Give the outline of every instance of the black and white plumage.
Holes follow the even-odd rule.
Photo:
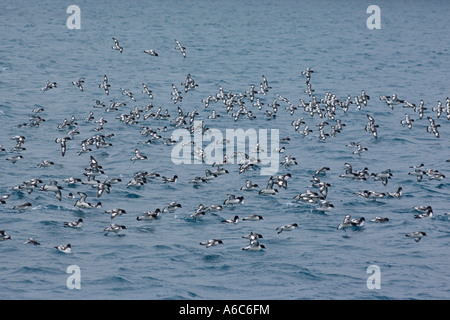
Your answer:
[[[72,252],[72,248],[70,243],[66,245],[61,245],[53,247],[56,248],[59,252],[66,253],[70,253]]]
[[[105,213],[110,214],[111,219],[114,219],[116,217],[127,213],[126,210],[119,208],[114,208],[116,209],[106,210]]]
[[[203,218],[201,217],[205,216],[206,212],[200,209],[198,209],[188,217],[190,217],[190,218],[194,219]]]
[[[370,177],[374,178],[375,181],[382,181],[382,183],[385,187],[388,183],[389,179],[390,179],[394,176],[393,175],[390,169],[387,169],[379,173],[374,173],[370,174]]]
[[[81,228],[84,222],[82,218],[79,218],[79,219],[75,221],[65,222],[64,221],[64,225],[65,227],[76,228]]]
[[[81,192],[77,192],[80,197],[75,203],[74,206],[81,208],[98,208],[102,206],[101,202],[97,202],[97,204],[92,204],[86,201],[87,195],[86,193]]]
[[[23,211],[28,209],[32,207],[32,204],[29,202],[24,202],[24,203],[17,205],[16,205],[12,208],[15,210]]]
[[[414,171],[408,173],[408,175],[416,176],[417,181],[422,181],[424,175],[426,175],[426,172],[420,169],[423,165],[422,166],[414,168]]]
[[[142,92],[142,93],[146,93],[149,97],[151,99],[153,99],[153,95],[152,90],[151,91],[145,83],[142,83],[142,85],[144,89]]]
[[[405,235],[406,237],[410,237],[414,238],[415,243],[420,241],[422,237],[426,236],[428,235],[424,232],[420,231],[414,231],[416,232],[412,232]]]
[[[103,182],[97,182],[96,184],[92,184],[94,185],[92,186],[97,188],[97,198],[100,198],[104,192],[109,193],[110,193],[111,184],[109,182],[105,181]]]
[[[343,220],[338,226],[337,228],[338,230],[342,229],[346,232],[345,228],[348,227],[361,227],[364,225],[365,219],[364,217],[360,217],[359,219],[353,219],[352,220],[351,215],[347,214]]]
[[[436,124],[434,119],[431,117],[427,117],[429,124],[426,129],[427,132],[432,133],[434,134],[436,138],[438,138],[440,137],[440,133],[439,133],[438,129],[441,125],[440,124]]]
[[[148,54],[152,56],[158,56],[158,54],[155,50],[151,49],[147,49],[143,51],[145,52],[144,53]]]
[[[388,192],[389,197],[396,198],[400,198],[402,195],[403,188],[402,187],[398,187],[397,191],[393,192],[394,193]]]
[[[136,100],[131,92],[123,88],[119,88],[122,90],[122,95],[127,95],[132,100],[135,102],[136,102]]]
[[[23,244],[32,244],[36,246],[39,245],[40,245],[42,244],[33,238],[32,237],[28,238],[25,242],[24,240]]]
[[[390,219],[386,217],[376,216],[375,218],[370,220],[371,222],[382,223],[390,221],[388,220]]]
[[[322,212],[327,212],[333,209],[334,207],[334,205],[328,201],[326,200],[319,200],[320,206],[315,208],[315,210]]]
[[[223,206],[219,205],[211,205],[203,209],[207,212],[218,212],[223,210]]]
[[[217,246],[224,243],[223,242],[223,241],[219,239],[211,239],[198,243],[201,245],[207,247],[205,248],[209,248],[213,246]]]
[[[72,84],[77,86],[78,87],[80,91],[84,91],[83,85],[85,81],[85,79],[83,76],[81,79],[80,77],[77,81],[73,81]]]
[[[12,156],[5,159],[8,161],[11,161],[14,165],[18,160],[23,159],[23,156],[21,155],[14,155],[16,156]]]
[[[229,205],[242,204],[244,203],[244,198],[245,197],[241,196],[236,197],[235,195],[231,194],[229,194],[227,199],[222,203],[227,206]]]
[[[221,221],[222,223],[229,224],[237,224],[239,221],[239,216],[235,215],[233,219],[225,219]]]
[[[265,249],[266,249],[265,245],[259,243],[259,241],[253,241],[249,243],[251,244],[243,248],[242,249],[242,250],[247,251],[261,251]]]
[[[186,49],[187,48],[183,47],[179,41],[175,39],[176,44],[177,42],[177,47],[176,45],[175,49],[180,51],[182,54],[185,59],[186,57],[186,51],[185,51]]]
[[[104,229],[105,234],[109,234],[111,232],[116,233],[116,234],[123,230],[125,230],[127,229],[126,226],[112,223],[112,224]]]
[[[412,128],[412,124],[414,121],[414,119],[410,119],[412,118],[407,114],[405,114],[405,119],[400,121],[400,124],[401,122],[402,126],[406,126],[410,129]]]
[[[158,208],[154,211],[148,211],[143,213],[135,219],[138,221],[145,220],[155,220],[159,218],[161,210]]]
[[[0,204],[6,204],[6,201],[5,200],[9,199],[10,195],[11,194],[5,194],[1,196],[0,197]]]
[[[363,147],[361,144],[357,144],[356,147],[357,149],[351,153],[356,154],[361,157],[361,153],[368,150],[368,148],[367,147]]]
[[[242,250],[247,251],[261,251],[265,249],[266,249],[265,245],[261,244],[259,240],[262,236],[258,234],[254,234],[253,232],[248,235],[249,236],[245,236],[242,238],[248,238],[249,240],[249,245],[245,247],[242,248]]]
[[[252,233],[248,234],[245,235],[241,238],[253,240],[258,239],[264,238],[263,237],[261,234],[257,233],[250,232]]]
[[[418,219],[423,218],[428,218],[426,217],[432,218],[433,216],[433,210],[431,206],[427,206],[424,210],[417,210],[419,211],[423,212],[422,213],[414,215],[414,218]]]
[[[37,164],[37,166],[41,168],[45,167],[49,167],[55,164],[53,161],[45,160],[43,160],[43,161]]]
[[[45,86],[41,88],[41,90],[43,93],[50,89],[55,88],[57,87],[57,83],[56,82],[52,82],[48,81],[47,82]]]
[[[139,150],[136,147],[135,152],[135,156],[129,159],[133,162],[137,161],[138,160],[146,160],[147,158],[147,156],[141,154]]]
[[[165,206],[162,211],[164,213],[169,212],[173,212],[182,207],[182,205],[177,203],[178,202],[170,202],[169,205]]]
[[[5,230],[0,230],[0,241],[9,240],[11,239],[11,236],[6,233]]]
[[[355,192],[354,194],[360,197],[365,198],[377,199],[378,198],[384,198],[386,195],[386,193],[369,190],[366,189],[361,192]]]
[[[175,175],[172,177],[167,177],[163,176],[163,178],[162,176],[163,182],[168,183],[173,183],[177,182],[178,178],[178,177],[179,176]]]
[[[279,234],[284,231],[291,231],[300,226],[296,223],[292,223],[294,224],[289,224],[281,226],[276,228],[277,234]]]
[[[66,153],[67,147],[67,143],[65,142],[72,139],[69,137],[63,137],[61,138],[57,138],[55,139],[55,143],[59,143],[60,145],[61,151],[61,155],[64,157]]]
[[[109,88],[111,87],[109,83],[108,84],[108,79],[107,75],[104,75],[103,80],[103,81],[100,85],[99,83],[99,88],[103,88],[107,96],[110,93]]]
[[[55,180],[50,180],[50,182],[49,184],[45,184],[40,187],[40,190],[45,191],[54,192],[55,195],[58,200],[61,201],[62,196],[61,189],[62,191],[62,187],[57,184],[59,183]]]
[[[258,188],[258,184],[253,184],[251,180],[246,180],[246,184],[245,186],[240,188],[240,190],[248,191],[257,189]]]
[[[243,221],[257,221],[264,220],[262,216],[257,214],[253,214],[248,216],[247,215],[244,219],[243,217]]]
[[[366,115],[369,120],[369,121],[365,127],[365,130],[369,132],[371,132],[375,139],[379,138],[378,137],[378,133],[377,128],[380,126],[376,124],[375,123],[375,119],[371,116],[368,114]]]
[[[115,38],[113,36],[114,45],[112,47],[113,50],[118,50],[121,54],[123,51],[123,47],[120,46],[119,41]]]

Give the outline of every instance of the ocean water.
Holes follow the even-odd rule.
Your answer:
[[[111,1],[107,3],[87,1],[17,1],[4,3],[0,12],[1,39],[0,54],[0,144],[6,149],[0,153],[0,195],[11,195],[0,207],[0,226],[12,239],[0,242],[0,299],[149,299],[153,300],[266,299],[450,299],[448,268],[450,231],[449,210],[449,123],[445,110],[439,118],[433,109],[440,100],[444,108],[449,95],[450,4],[446,1],[372,1],[200,1]],[[162,142],[177,130],[170,121],[177,116],[180,107],[185,114],[197,110],[196,120],[225,134],[227,129],[278,129],[279,136],[291,138],[278,162],[288,155],[295,157],[298,164],[278,169],[277,175],[291,173],[287,188],[270,197],[257,194],[270,179],[258,167],[240,174],[237,162],[226,166],[228,173],[195,187],[189,181],[212,168],[210,164],[173,164],[172,147]],[[301,71],[313,68],[310,83],[319,102],[329,91],[342,101],[366,91],[371,99],[360,110],[352,103],[347,112],[336,106],[335,119],[305,112],[299,101],[311,102]],[[220,99],[206,107],[202,99],[219,94],[219,86],[227,94],[245,93],[253,83],[257,91],[264,75],[271,87],[266,94],[255,94],[265,104],[261,110],[253,106],[248,95],[241,101],[257,118],[242,116],[235,122],[231,114],[239,110],[237,100],[229,113]],[[318,205],[292,199],[309,189],[318,192],[310,183],[315,170],[323,166],[331,168],[319,177],[330,185],[326,199],[335,206],[328,212],[316,211]],[[121,182],[111,185],[110,192],[97,197],[96,188],[80,183],[69,185],[62,180],[72,176],[86,181],[85,170],[94,156],[105,172],[97,179],[121,178]],[[338,177],[345,172],[345,163],[350,163],[354,171],[366,168],[373,174],[390,168],[392,175],[386,186],[370,177],[363,181]],[[228,194],[245,197],[244,204],[224,207],[221,212],[207,212],[201,220],[188,218],[201,205],[222,205]],[[391,109],[379,97],[394,94],[417,105],[422,98],[426,108],[422,120],[415,111],[400,104]],[[126,187],[138,171],[156,172],[165,177],[179,176],[176,183],[164,183],[160,177],[137,187]],[[82,141],[97,134],[114,135],[105,139],[113,145],[78,155]],[[174,200],[183,206],[152,221],[137,221],[137,215],[166,206]],[[74,115],[79,134],[68,140],[65,157],[55,139],[67,136],[70,129],[57,127]],[[439,170],[447,178],[417,181],[410,167],[423,163],[425,169]],[[353,194],[365,190],[388,193],[400,187],[404,188],[401,198],[364,199]],[[241,237],[251,232],[263,234],[264,251],[250,252],[241,249],[250,243]],[[368,30],[366,8],[373,4],[380,6],[381,29]],[[297,108],[292,116],[286,109],[289,103],[280,100],[275,120],[264,117],[277,95],[287,98]],[[153,108],[128,125],[116,117],[152,103]],[[66,24],[70,4],[80,7],[81,29],[69,29]],[[337,118],[345,125],[340,132],[321,141],[317,124],[327,120],[324,131],[329,134]],[[336,229],[346,215],[367,220],[363,228]],[[81,209],[74,206],[79,191],[88,194],[87,202],[103,204],[100,208]],[[41,191],[38,187],[55,179],[62,188],[60,202],[52,192]],[[141,135],[142,127],[164,128],[168,131],[157,131],[163,138],[148,144],[150,137]],[[291,123],[301,117],[313,131],[308,137],[297,133]],[[433,218],[415,219],[414,205],[433,207]],[[32,178],[43,180],[31,193],[13,188]],[[170,119],[142,118],[145,114],[159,109],[168,110]],[[103,231],[111,222],[127,226],[121,233],[105,235]],[[365,130],[369,113],[378,126],[378,139]],[[182,84],[189,73],[199,86],[185,93]],[[30,126],[32,110],[42,107],[40,126]],[[369,149],[358,156],[347,144],[356,140]],[[439,139],[427,131],[429,116],[439,125]],[[223,245],[206,248],[198,243],[212,238],[223,240]],[[419,243],[404,235],[418,230],[428,233]],[[300,225],[294,231],[277,233],[276,227],[293,223]],[[122,207],[127,213],[113,219],[104,211]],[[84,219],[81,229],[64,228],[64,222]],[[22,150],[13,151],[16,134],[26,137]],[[181,91],[182,101],[175,103],[172,99],[172,83]],[[127,103],[116,111],[106,112],[111,100]],[[260,186],[254,191],[239,190],[248,179]],[[106,74],[110,82],[110,95],[98,86]],[[147,156],[146,160],[131,162],[136,147]],[[53,247],[70,243],[73,253],[63,254]],[[118,38],[124,52],[112,50],[112,37]],[[407,113],[414,121],[411,130],[401,124]],[[250,213],[263,216],[261,221],[242,221]],[[241,221],[229,226],[220,222],[238,215]],[[30,201],[31,208],[19,212],[12,207]],[[69,289],[68,284],[76,274],[80,289]],[[176,48],[175,38],[186,48],[186,59]],[[84,76],[84,92],[71,83]],[[145,82],[153,93],[153,100],[141,92]],[[40,90],[49,80],[58,86],[45,92]],[[387,223],[370,222],[375,216],[389,217]],[[95,129],[101,116],[107,121],[100,132]],[[35,238],[42,245],[22,244],[30,237]],[[144,49],[156,49],[157,58],[143,53]],[[133,93],[136,101],[122,94],[121,87]],[[95,99],[105,102],[106,108],[94,108]],[[78,266],[79,274],[67,273],[69,266]],[[20,154],[23,158],[14,163],[5,159]],[[49,167],[37,166],[46,159],[55,163]],[[221,116],[217,119],[207,119],[213,109]],[[92,110],[95,119],[90,122],[83,121]],[[377,265],[379,272],[372,275],[369,266]],[[379,288],[369,289],[374,276]]]

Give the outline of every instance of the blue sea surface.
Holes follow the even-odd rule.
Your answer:
[[[0,241],[0,299],[102,299],[201,300],[218,299],[274,300],[321,299],[449,299],[450,225],[449,217],[450,131],[446,102],[450,94],[450,2],[442,1],[258,1],[79,1],[13,1],[3,3],[0,12],[0,143],[6,151],[0,151],[0,196],[10,194],[0,206],[0,226],[12,239]],[[214,168],[209,164],[174,164],[173,146],[164,143],[178,128],[171,121],[178,116],[179,108],[186,114],[196,111],[195,119],[225,135],[227,129],[279,129],[279,138],[290,138],[279,158],[280,164],[286,155],[294,156],[298,164],[278,167],[277,175],[290,174],[286,188],[279,187],[276,195],[261,195],[257,192],[266,187],[270,176],[261,174],[261,166],[239,174],[238,162],[224,166],[229,172],[198,186],[188,182]],[[359,96],[363,90],[371,97],[366,106],[350,105],[347,112],[337,105],[334,118],[306,112],[299,100],[309,103],[315,97],[323,110],[325,93],[335,94],[340,101]],[[324,166],[330,168],[318,177],[330,185],[326,199],[335,206],[328,212],[317,211],[319,204],[297,201],[293,197],[309,190],[319,192],[310,182],[315,171]],[[85,182],[92,155],[104,171],[97,180],[122,179],[99,197],[96,188],[80,182],[70,186],[63,180],[73,176]],[[241,115],[236,122],[232,115],[241,108],[236,97],[229,112],[221,99],[205,107],[204,98],[218,95],[220,86],[225,94],[246,94],[241,101],[256,119]],[[365,181],[342,178],[347,162],[357,171],[366,168],[370,174],[390,169],[392,174],[386,185],[370,176]],[[200,219],[189,218],[200,205],[223,205],[229,194],[245,197],[244,204],[223,207],[221,212],[208,212]],[[165,177],[179,176],[175,183],[165,183],[160,176],[137,187],[126,186],[138,171],[155,172]],[[421,120],[417,111],[397,103],[392,109],[378,97],[395,95],[418,106],[421,99],[426,109]],[[142,213],[162,208],[175,201],[183,206],[174,212],[163,212],[157,220],[136,220]],[[365,199],[354,194],[366,190],[394,193],[398,187],[404,188],[400,198]],[[264,104],[260,111],[246,93],[253,84],[258,92],[265,75],[271,88],[264,94],[255,94]],[[380,7],[381,29],[368,29],[366,8],[374,4]],[[241,250],[250,244],[243,236],[252,232],[261,234],[264,250],[256,252]],[[87,146],[93,150],[78,155],[82,141],[101,134],[110,147]],[[367,219],[363,228],[337,228],[347,214]],[[420,182],[410,172],[422,162],[424,171],[436,170],[446,177],[438,181],[425,174]],[[68,29],[69,5],[80,7],[80,29]],[[101,202],[101,207],[81,208],[74,206],[79,191],[86,194],[89,203]],[[39,188],[53,179],[61,186],[62,199]],[[66,137],[75,126],[80,133],[68,141],[65,156],[55,139]],[[413,206],[432,206],[433,216],[417,220]],[[154,105],[129,124],[119,118],[150,104]],[[30,193],[14,188],[31,179],[43,181]],[[66,272],[74,265],[79,267],[79,289],[69,289],[74,274]],[[369,114],[376,120],[378,139],[365,129]],[[127,226],[118,234],[105,234],[104,229],[112,223]],[[152,128],[162,138],[148,143],[151,137],[140,134],[144,127]],[[275,119],[266,119],[266,112],[276,98],[279,105]],[[199,87],[185,92],[183,83],[189,73]],[[159,109],[171,115],[167,120],[143,116]],[[313,71],[310,81],[313,95],[307,93],[306,77],[300,73],[310,67]],[[427,131],[430,116],[438,126],[439,138]],[[198,244],[209,239],[221,239],[223,244],[207,248]],[[355,140],[368,149],[359,155],[348,144]],[[44,108],[38,115],[45,120],[33,126],[32,109]],[[415,231],[427,232],[420,242],[404,235]],[[65,228],[63,222],[84,220],[82,228]],[[278,233],[277,227],[297,222],[299,228]],[[127,212],[112,219],[106,211],[118,207]],[[247,179],[259,185],[258,190],[242,191]],[[110,94],[99,88],[105,74],[109,78]],[[345,125],[335,136],[330,135],[337,118]],[[319,139],[318,123],[325,121],[326,140]],[[181,91],[182,100],[174,104],[172,84]],[[61,253],[54,247],[71,243],[71,254]],[[137,147],[147,160],[130,161]],[[112,101],[127,103],[114,111],[106,112]],[[411,129],[401,124],[407,113],[414,121]],[[24,136],[23,150],[15,149],[17,135]],[[262,215],[263,221],[242,221],[251,214]],[[113,37],[119,40],[124,52],[113,50]],[[241,219],[236,225],[221,222],[236,215]],[[73,116],[76,123],[71,127],[57,128]],[[46,81],[57,82],[57,87],[43,92]],[[305,121],[297,132],[291,122],[300,118]],[[83,91],[71,83],[81,78],[85,79]],[[186,59],[176,47],[175,38],[186,49]],[[27,210],[13,209],[26,201],[33,205]],[[122,94],[121,87],[133,93],[136,102]],[[433,110],[441,100],[444,110],[440,116]],[[153,92],[153,99],[143,92],[142,82]],[[390,218],[386,223],[371,222],[377,216]],[[313,130],[307,137],[299,133],[307,125]],[[31,236],[42,245],[23,244]],[[105,108],[94,108],[95,100],[104,101]],[[159,56],[144,54],[145,49],[154,49]],[[54,163],[48,167],[38,166],[44,159]],[[378,266],[379,274],[368,272],[370,266]],[[16,164],[6,159],[22,154]],[[221,118],[208,119],[214,109]],[[286,108],[290,105],[297,107],[292,115]],[[84,121],[92,110],[94,121]],[[98,132],[100,118],[107,120]],[[375,281],[380,287],[370,289]]]

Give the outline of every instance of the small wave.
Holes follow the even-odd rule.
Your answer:
[[[170,246],[157,244],[157,245],[154,246],[155,249],[160,250],[172,250],[172,248]]]
[[[205,256],[204,255],[203,260],[206,262],[216,262],[221,259],[221,255],[215,254],[209,254]]]
[[[134,193],[130,193],[132,192],[128,193],[124,196],[127,198],[134,199],[141,198],[142,196],[138,194]]]

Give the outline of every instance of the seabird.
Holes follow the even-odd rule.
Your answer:
[[[207,248],[214,246],[216,246],[224,243],[222,242],[224,241],[217,239],[211,239],[206,241],[200,242],[200,245],[205,246]]]
[[[121,54],[123,51],[123,46],[122,48],[119,44],[119,41],[115,38],[114,37],[112,38],[114,42],[114,46],[112,46],[112,49],[115,50],[119,50]]]
[[[211,205],[205,208],[204,209],[204,210],[209,212],[211,211],[215,211],[215,212],[224,210],[222,209],[224,208],[220,205]]]
[[[415,168],[414,171],[408,173],[408,175],[411,175],[416,176],[417,181],[422,181],[423,177],[426,173],[425,171],[420,170],[420,168]]]
[[[143,213],[135,219],[139,221],[144,220],[154,220],[158,218],[161,211],[158,207],[155,211],[148,211]]]
[[[47,160],[43,160],[43,161],[37,164],[37,166],[42,168],[43,167],[49,167],[55,164],[53,163],[55,162]]]
[[[85,79],[83,76],[81,79],[80,77],[77,81],[73,81],[72,84],[77,86],[80,90],[80,91],[84,91],[84,90],[83,86],[82,86],[85,81]]]
[[[257,221],[264,220],[262,216],[261,215],[253,214],[248,216],[244,218],[243,217],[243,221]]]
[[[178,176],[176,175],[175,174],[172,178],[163,176],[162,178],[165,183],[174,183],[178,180]]]
[[[375,222],[380,223],[388,222],[390,220],[386,217],[382,217],[379,216],[375,217],[376,218],[370,220],[371,222]]]
[[[126,210],[119,208],[114,208],[116,209],[106,210],[105,213],[107,213],[111,215],[111,219],[113,219],[118,216],[121,215],[126,214]]]
[[[10,197],[10,194],[4,194],[6,195],[2,195],[0,198],[0,204],[6,204],[6,201],[4,201]]]
[[[345,232],[345,228],[348,227],[361,227],[364,225],[365,219],[366,218],[362,217],[359,219],[353,219],[352,220],[351,215],[347,214],[343,220],[338,226],[337,228],[338,230],[343,229]]]
[[[9,235],[4,231],[6,230],[0,230],[0,241],[9,240],[11,239],[10,235]]]
[[[237,224],[239,221],[239,216],[235,215],[233,219],[226,219],[221,221],[222,223],[231,224]]]
[[[420,231],[415,231],[417,232],[412,232],[408,234],[404,235],[407,237],[413,237],[415,242],[419,242],[420,241],[422,237],[426,236],[428,235],[424,232]]]
[[[147,158],[147,156],[141,155],[140,151],[136,148],[135,151],[135,156],[130,159],[133,163],[134,162],[137,160],[146,160]]]
[[[105,76],[104,74],[103,83],[99,85],[99,88],[103,88],[106,94],[109,95],[109,91],[110,85],[108,82],[108,78],[106,74]]]
[[[201,218],[207,213],[200,208],[198,208],[195,212],[190,215],[190,218],[197,219],[197,218]]]
[[[242,249],[242,250],[247,251],[260,251],[266,248],[265,247],[265,246],[261,244],[260,245],[259,239],[263,237],[261,236],[260,238],[258,235],[251,233],[248,238],[249,238],[249,245],[243,248]]]
[[[279,234],[284,231],[291,231],[298,227],[299,227],[297,223],[292,223],[294,224],[289,224],[281,226],[277,228],[276,229],[277,233]]]
[[[53,82],[47,81],[46,85],[42,88],[41,87],[41,91],[43,91],[43,93],[46,91],[57,87],[57,83],[55,82]]]
[[[155,50],[151,49],[148,49],[144,50],[144,52],[152,56],[158,56],[158,54]]]
[[[252,233],[242,236],[242,238],[253,240],[262,238],[264,237],[260,234],[251,232]]]
[[[251,180],[247,180],[245,186],[240,188],[240,190],[244,190],[247,191],[254,190],[258,188],[258,184],[253,184]]]
[[[71,244],[70,243],[66,245],[61,245],[53,247],[55,248],[59,251],[65,253],[70,253],[72,252],[71,248]]]
[[[64,158],[66,151],[67,147],[66,145],[66,141],[72,139],[69,137],[65,137],[61,138],[57,138],[55,139],[55,143],[60,143],[61,150],[61,154]]]
[[[176,50],[180,50],[180,51],[185,59],[186,57],[186,52],[185,50],[186,48],[182,46],[180,42],[179,41],[175,39],[176,44],[177,42],[177,47],[175,47]]]
[[[57,199],[58,199],[60,202],[62,197],[61,192],[62,187],[58,185],[57,181],[55,180],[50,180],[50,182],[49,184],[45,184],[40,187],[40,190],[54,192]]]
[[[223,202],[223,204],[229,206],[227,205],[243,204],[244,202],[244,197],[242,196],[236,197],[235,195],[231,194],[229,194],[227,199]]]
[[[401,122],[402,126],[407,126],[410,130],[412,127],[412,122],[414,122],[414,119],[411,119],[409,115],[407,114],[405,114],[405,119],[400,121],[400,124]]]
[[[82,227],[84,221],[82,220],[84,219],[80,218],[76,221],[66,222],[64,222],[64,226],[66,227],[77,228],[81,228],[81,225]]]
[[[123,225],[114,224],[110,224],[110,226],[106,227],[103,231],[107,234],[111,232],[118,233],[123,230],[124,230],[128,229]]]
[[[268,188],[260,190],[259,190],[258,194],[261,195],[274,195],[279,192],[278,189],[274,188]]]
[[[424,218],[428,217],[432,218],[433,216],[433,211],[431,207],[432,206],[427,206],[425,209],[425,211],[423,213],[414,215],[414,218]],[[422,211],[424,210],[419,210]]]
[[[388,192],[388,195],[393,198],[397,198],[401,197],[402,193],[402,189],[403,191],[402,187],[398,187],[397,191],[393,193]]]
[[[172,202],[168,204],[168,205],[164,207],[162,211],[165,212],[173,212],[179,208],[181,208],[181,204],[177,203],[174,201],[172,201]]]
[[[30,243],[34,245],[38,245],[42,244],[40,243],[33,238],[28,238],[27,240],[23,242],[23,244],[27,244]]]
[[[142,93],[146,93],[150,98],[151,99],[153,99],[153,95],[152,92],[145,83],[142,83],[142,84],[144,88],[144,91],[143,89]],[[151,104],[148,106],[152,106]],[[149,107],[148,109],[150,109]]]
[[[32,207],[32,204],[30,202],[27,202],[23,203],[19,205],[14,206],[13,209],[16,210],[26,210]]]
[[[328,201],[324,200],[320,200],[320,206],[315,208],[315,210],[319,211],[324,212],[330,211],[333,207],[334,209],[334,205]]]
[[[17,156],[12,156],[5,159],[9,161],[11,161],[14,165],[18,160],[23,159],[23,156],[21,155],[15,155]]]
[[[94,205],[90,203],[86,202],[87,194],[82,192],[77,192],[80,197],[75,203],[74,206],[81,208],[98,208],[102,206],[101,202],[96,202],[98,203]]]
[[[122,90],[122,95],[126,95],[135,102],[136,102],[136,100],[133,95],[132,93],[127,90],[123,88],[119,88]]]
[[[356,144],[356,147],[357,149],[351,153],[356,154],[361,157],[361,153],[368,150],[368,148],[366,147],[364,147],[360,144]]]

